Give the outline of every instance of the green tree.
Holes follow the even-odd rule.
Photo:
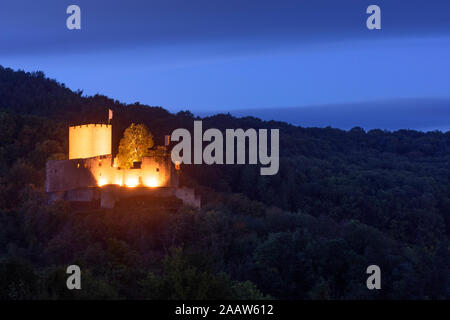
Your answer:
[[[132,167],[133,163],[137,161],[141,161],[142,157],[148,153],[148,149],[154,146],[153,136],[144,124],[135,124],[133,123],[125,130],[124,135],[120,142],[119,147],[118,159],[121,167],[126,168]]]
[[[143,294],[146,299],[181,300],[189,299],[193,300],[242,299],[264,299],[271,298],[261,293],[254,284],[249,281],[241,282],[232,280],[225,272],[211,273],[193,265],[181,248],[171,248],[170,254],[165,257],[162,262],[162,271],[158,276],[154,273],[150,272],[145,279],[140,282],[143,290]]]

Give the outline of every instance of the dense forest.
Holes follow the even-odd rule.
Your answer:
[[[202,119],[204,128],[278,128],[280,132],[280,172],[274,176],[259,176],[259,166],[243,165],[224,166],[182,165],[181,183],[195,188],[202,198],[202,208],[198,210],[157,200],[120,202],[114,209],[78,208],[64,201],[48,204],[44,190],[45,164],[48,159],[66,159],[68,150],[68,125],[106,121],[108,107],[113,109],[113,145],[115,154],[124,130],[132,123],[143,123],[151,130],[156,144],[163,144],[163,136],[178,128],[192,128],[195,117],[189,110],[173,114],[160,107],[152,107],[140,104],[126,105],[102,95],[85,96],[82,91],[74,92],[40,72],[29,73],[0,67],[0,299],[450,299],[450,133],[403,130],[392,132],[377,130],[366,131],[357,127],[347,131],[331,128],[305,128],[274,121],[266,122],[251,117],[236,118],[226,113]],[[366,289],[366,267],[372,264],[380,265],[382,275],[382,290]],[[68,290],[66,268],[72,264],[80,265],[82,272],[82,290]]]

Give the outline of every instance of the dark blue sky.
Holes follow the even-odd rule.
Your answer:
[[[450,1],[414,0],[365,1],[361,0],[256,1],[252,0],[213,0],[87,1],[44,0],[38,1],[15,0],[0,4],[0,64],[17,69],[40,70],[73,89],[83,89],[85,94],[101,93],[128,103],[137,101],[151,105],[160,105],[172,111],[188,108],[195,113],[212,113],[223,110],[238,114],[255,114],[268,118],[278,118],[305,125],[308,109],[312,120],[307,125],[346,127],[356,125],[392,128],[407,127],[420,129],[443,128],[449,123],[450,97]],[[369,4],[378,4],[382,11],[382,30],[370,31],[365,28],[366,9]],[[80,5],[82,13],[82,31],[66,30],[66,7],[71,4]],[[405,101],[416,102],[417,117],[430,120],[426,123],[405,120]],[[374,108],[380,112],[377,118],[373,116]],[[440,107],[433,107],[437,100]]]

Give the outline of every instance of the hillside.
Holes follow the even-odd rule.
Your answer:
[[[348,131],[331,128],[306,128],[248,117],[237,118],[224,114],[203,118],[203,128],[280,128],[280,172],[274,176],[260,176],[258,167],[245,165],[227,166],[183,166],[182,183],[197,188],[205,204],[199,212],[184,207],[176,211],[162,206],[121,206],[112,210],[88,210],[76,212],[65,202],[48,205],[43,190],[45,162],[49,159],[67,157],[67,125],[91,122],[105,122],[108,108],[114,109],[113,146],[117,146],[124,129],[133,122],[146,124],[159,144],[176,128],[192,128],[194,117],[189,111],[172,114],[162,108],[138,104],[126,105],[102,95],[87,97],[45,77],[42,72],[28,73],[0,67],[0,298],[79,298],[76,293],[64,291],[65,266],[77,262],[86,273],[91,287],[81,293],[83,298],[152,298],[156,299],[257,298],[313,299],[450,298],[449,236],[450,232],[450,133],[401,130],[393,132],[355,128]],[[365,286],[365,268],[371,264],[380,265],[383,275],[383,289],[379,292],[368,291]]]

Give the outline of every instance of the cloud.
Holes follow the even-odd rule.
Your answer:
[[[2,31],[0,36],[1,54],[35,53],[40,52],[65,52],[99,50],[105,50],[113,48],[202,43],[246,42],[259,48],[261,43],[272,46],[282,43],[296,43],[355,38],[375,38],[414,34],[416,36],[423,34],[442,35],[450,35],[450,20],[447,15],[450,10],[450,2],[446,0],[422,1],[402,1],[380,0],[376,3],[382,8],[382,32],[370,32],[365,27],[366,14],[365,10],[367,3],[357,0],[317,0],[311,1],[285,0],[281,3],[275,0],[158,0],[146,1],[78,0],[77,4],[82,8],[82,31],[67,31],[65,24],[67,6],[73,3],[69,1],[53,0],[32,1],[26,0],[16,0],[3,3],[0,12],[0,27]]]
[[[369,102],[345,104],[322,105],[303,107],[260,109],[234,110],[230,114],[241,117],[251,115],[266,120],[278,120],[305,127],[324,127],[329,126],[344,129],[350,129],[353,127],[358,126],[368,130],[377,128],[390,130],[407,129],[413,129],[426,131],[433,130],[437,130],[446,131],[450,130],[450,99],[401,99]]]

